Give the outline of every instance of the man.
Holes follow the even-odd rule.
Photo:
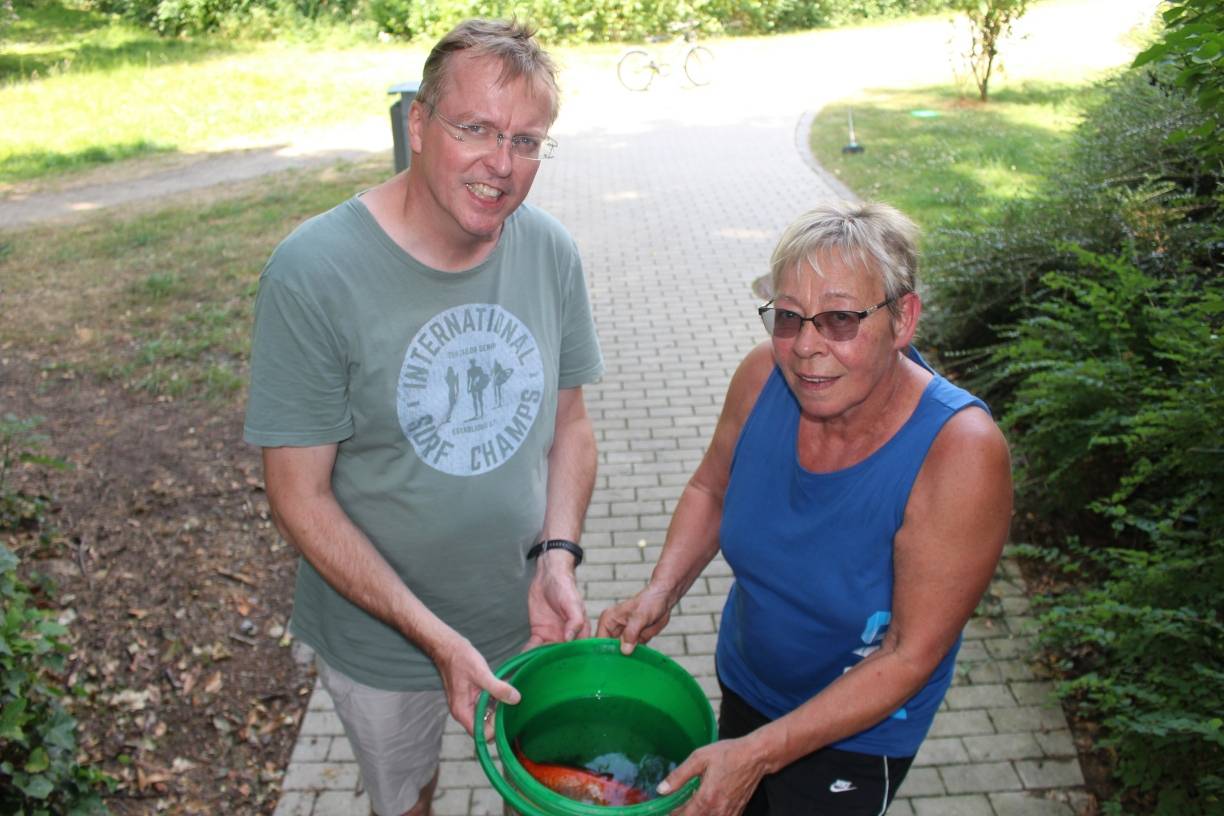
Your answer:
[[[519,694],[489,669],[523,648],[590,633],[574,571],[583,554],[577,543],[595,479],[595,441],[580,389],[603,372],[577,247],[556,220],[522,201],[555,144],[548,136],[559,103],[555,67],[527,28],[515,23],[471,19],[444,37],[429,55],[407,125],[413,157],[408,170],[302,225],[278,247],[262,274],[256,312],[245,439],[262,447],[269,501],[278,530],[302,553],[291,630],[317,653],[319,670],[355,751],[375,814],[429,814],[447,710],[471,733],[475,701],[482,689],[503,703],[517,703]],[[509,371],[504,402],[470,414],[454,407],[456,370],[493,370],[496,364]]]

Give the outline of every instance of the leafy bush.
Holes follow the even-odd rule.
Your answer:
[[[1071,539],[1060,549],[1029,549],[1071,572],[1071,588],[1047,600],[1039,641],[1056,655],[1066,676],[1059,693],[1083,716],[1105,727],[1099,745],[1113,751],[1121,794],[1110,811],[1185,816],[1216,813],[1224,800],[1224,603],[1218,589],[1224,581],[1224,458],[1220,446],[1220,417],[1224,416],[1224,284],[1218,275],[1204,281],[1193,275],[1159,277],[1145,272],[1127,255],[1108,257],[1066,247],[1081,269],[1044,275],[1041,289],[1025,301],[1030,312],[1010,330],[989,361],[1015,383],[1014,397],[1002,419],[1016,453],[1025,507],[1060,528],[1098,529],[1092,540]],[[1094,525],[1088,511],[1104,524]]]
[[[1034,197],[1012,205],[997,223],[933,231],[926,250],[931,302],[927,332],[944,367],[995,405],[1013,445],[1022,534],[1051,543],[1022,548],[1064,579],[1042,602],[1040,642],[1061,673],[1060,693],[1071,710],[1101,727],[1097,743],[1112,758],[1116,793],[1104,812],[1199,816],[1224,812],[1224,579],[1224,451],[1220,443],[1224,401],[1224,202],[1219,83],[1221,5],[1199,0],[1172,0],[1167,37],[1144,64],[1107,82],[1100,103],[1088,106],[1068,156]]]
[[[1106,82],[1098,100],[1086,110],[1064,164],[1049,174],[1045,187],[1036,196],[1012,202],[992,224],[967,223],[931,231],[926,250],[926,280],[932,306],[924,318],[925,340],[937,351],[942,366],[990,401],[1004,403],[1012,397],[1012,384],[999,378],[997,368],[982,365],[1001,338],[1000,328],[1014,323],[1025,313],[1024,298],[1040,289],[1041,276],[1051,271],[1076,271],[1080,264],[1069,245],[1108,255],[1125,246],[1131,247],[1138,266],[1159,278],[1211,273],[1212,226],[1219,218],[1220,171],[1196,154],[1200,141],[1194,137],[1170,144],[1169,135],[1195,126],[1204,116],[1191,99],[1165,82],[1169,74],[1129,71]]]
[[[271,21],[279,22],[279,27],[269,27],[264,33],[271,34],[322,19],[351,19],[358,10],[358,0],[87,0],[94,9],[119,15],[167,35],[207,33],[224,29],[237,32],[247,30],[250,21],[265,26]]]
[[[979,101],[986,102],[989,94],[989,84],[999,53],[999,46],[1004,38],[1011,35],[1014,23],[1026,12],[1029,0],[958,0],[957,8],[968,19],[970,40],[965,57],[979,92]]]
[[[34,594],[17,574],[18,558],[5,545],[0,544],[0,697],[0,813],[22,816],[79,816],[107,813],[99,794],[111,784],[109,777],[77,761],[76,723],[61,704],[65,654],[70,650],[64,639],[67,630],[36,604]],[[42,441],[34,432],[38,420],[21,420],[7,414],[0,424],[0,522],[0,532],[28,531],[41,525],[44,504],[8,487],[7,477],[12,464],[26,462],[60,466],[59,461],[32,452]]]
[[[950,0],[730,0],[640,0],[629,5],[621,0],[534,0],[486,2],[475,0],[446,0],[425,4],[409,0],[369,0],[369,13],[382,31],[409,38],[432,40],[439,37],[464,18],[472,16],[517,16],[538,26],[541,37],[548,44],[639,40],[666,33],[691,21],[704,33],[761,34],[783,31],[791,31],[897,15],[934,12],[948,7]]]
[[[1167,29],[1164,37],[1140,54],[1135,61],[1136,67],[1160,60],[1177,68],[1175,84],[1194,95],[1207,117],[1194,131],[1179,136],[1191,135],[1200,139],[1205,158],[1224,159],[1224,36],[1224,6],[1216,0],[1168,0],[1163,16]]]
[[[16,576],[18,558],[0,543],[0,597],[5,611],[0,623],[0,727],[0,813],[35,816],[101,814],[107,812],[99,793],[109,785],[109,778],[77,761],[76,722],[61,706],[60,678],[68,646],[62,639],[66,632],[48,613],[32,605],[30,589]]]

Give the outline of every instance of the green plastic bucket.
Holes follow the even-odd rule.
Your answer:
[[[611,806],[582,803],[554,792],[532,777],[515,757],[512,746],[517,742],[525,755],[536,762],[580,766],[606,753],[622,753],[631,758],[650,753],[679,764],[695,749],[714,741],[718,733],[714,713],[703,690],[689,673],[670,658],[646,646],[638,646],[630,657],[621,654],[616,639],[596,638],[539,647],[511,658],[496,671],[497,677],[511,680],[523,697],[518,705],[497,705],[494,716],[494,735],[503,772],[498,772],[480,728],[491,697],[482,692],[475,711],[477,757],[490,782],[506,802],[524,816],[652,816],[670,813],[692,796],[701,780],[695,778],[666,796],[633,805]]]

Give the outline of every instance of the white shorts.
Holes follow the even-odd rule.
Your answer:
[[[400,816],[416,804],[424,787],[430,782],[438,768],[443,733],[449,709],[444,691],[388,691],[364,685],[329,666],[316,654],[316,666],[322,683],[332,698],[359,766],[364,786],[370,798],[372,810],[378,816]]]

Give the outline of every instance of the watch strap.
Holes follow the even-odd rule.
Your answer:
[[[575,566],[581,565],[584,555],[584,551],[577,543],[563,539],[551,539],[538,542],[525,555],[528,560],[533,560],[544,552],[555,549],[564,549],[575,557]]]

